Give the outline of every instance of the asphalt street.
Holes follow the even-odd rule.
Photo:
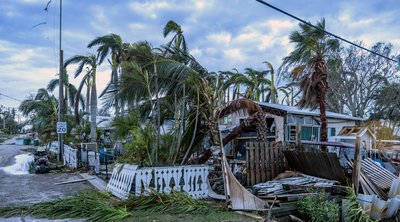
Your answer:
[[[14,145],[14,140],[8,140],[1,144],[0,145],[0,207],[19,205],[25,205],[71,196],[84,189],[90,188],[90,185],[86,182],[73,183],[60,185],[54,185],[56,183],[81,179],[80,174],[72,174],[60,173],[36,174],[14,175],[2,170],[6,167],[15,164],[15,156],[26,153],[22,150],[31,146],[21,145]],[[29,217],[23,218],[0,218],[0,221],[49,221],[47,220],[41,220],[33,219]],[[58,221],[72,221],[70,220],[55,220]],[[77,222],[81,220],[73,220]]]

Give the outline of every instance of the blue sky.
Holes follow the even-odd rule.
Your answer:
[[[282,58],[290,52],[293,46],[289,43],[288,34],[296,29],[298,22],[253,0],[140,0],[132,1],[88,0],[84,1],[72,0],[63,0],[63,47],[65,59],[77,54],[84,54],[95,51],[86,48],[88,42],[96,37],[111,33],[119,34],[125,42],[134,42],[142,40],[149,40],[155,48],[169,41],[162,36],[162,29],[169,20],[174,20],[182,26],[189,49],[202,65],[210,71],[230,70],[234,68],[241,70],[246,67],[264,69],[263,61],[270,61],[276,68],[280,66]],[[59,0],[52,0],[48,8],[48,12],[44,11],[48,0],[2,0],[0,7],[0,92],[21,100],[25,99],[30,93],[35,93],[39,87],[45,87],[58,71],[58,38]],[[377,42],[391,42],[394,46],[394,54],[400,54],[400,20],[398,15],[400,4],[399,0],[373,0],[363,1],[349,0],[345,1],[313,0],[266,0],[267,2],[313,23],[325,17],[327,30],[352,41],[363,41],[368,47]],[[101,90],[109,79],[109,66],[105,62],[99,69],[98,85]],[[20,103],[0,95],[0,105],[17,107]],[[42,22],[46,24],[30,28]],[[68,71],[72,73],[74,69],[73,65]],[[75,83],[79,82],[79,78],[71,81]]]

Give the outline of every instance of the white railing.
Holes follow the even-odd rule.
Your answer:
[[[146,195],[152,192],[152,190],[162,193],[169,193],[173,190],[178,191],[183,191],[193,198],[197,199],[207,197],[208,193],[207,178],[209,170],[208,166],[197,165],[161,167],[143,168],[137,169],[137,165],[132,165],[124,164],[126,165],[117,164],[113,171],[111,178],[107,186],[107,190],[111,191],[114,195],[124,199],[126,199],[131,191],[135,196]]]

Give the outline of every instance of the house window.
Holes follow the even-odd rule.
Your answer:
[[[336,136],[336,128],[330,128],[330,136]]]
[[[319,141],[320,137],[320,127],[302,126],[301,129],[301,138],[302,140],[315,141]]]
[[[302,126],[301,129],[301,140],[311,140],[312,134],[312,127],[304,126]]]

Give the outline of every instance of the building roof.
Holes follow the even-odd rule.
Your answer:
[[[356,138],[356,136],[360,136],[361,137],[367,133],[368,134],[375,139],[376,139],[375,134],[366,126],[344,126],[338,134],[338,136],[347,137],[352,137]]]
[[[269,103],[261,102],[255,102],[257,103],[261,106],[284,111],[289,114],[301,115],[310,116],[314,116],[319,117],[320,115],[319,109],[314,110],[306,109],[300,109],[299,107],[293,106],[289,106],[278,104]],[[329,118],[340,119],[349,120],[360,121],[364,121],[365,119],[364,118],[349,116],[349,115],[332,112],[327,111],[325,115]]]

